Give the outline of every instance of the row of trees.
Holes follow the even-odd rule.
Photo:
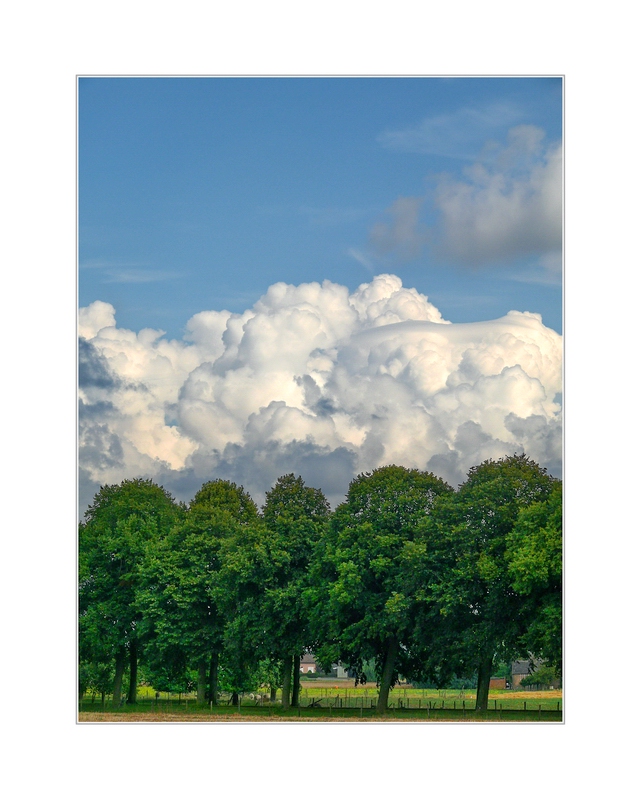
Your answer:
[[[497,661],[538,656],[560,671],[562,631],[562,484],[522,454],[475,466],[457,491],[431,473],[391,465],[360,475],[351,482],[345,501],[332,512],[324,495],[291,473],[278,479],[260,511],[244,489],[221,479],[204,484],[188,506],[174,501],[164,489],[145,479],[100,488],[79,529],[80,679],[112,692],[114,704],[120,704],[125,673],[129,676],[128,702],[135,702],[140,668],[157,690],[186,686],[190,675],[194,675],[199,702],[216,701],[222,687],[237,694],[265,683],[281,686],[284,707],[298,703],[300,655],[311,650],[326,668],[340,660],[360,682],[365,680],[365,665],[374,664],[379,686],[378,711],[386,710],[389,691],[400,676],[445,685],[454,677],[477,674],[477,709],[487,707],[489,680]]]

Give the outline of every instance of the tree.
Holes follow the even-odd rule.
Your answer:
[[[434,672],[438,662],[443,673],[451,668],[469,672],[477,671],[478,678],[476,708],[483,711],[487,708],[490,677],[496,659],[509,660],[522,654],[522,637],[530,622],[531,610],[524,597],[516,592],[509,572],[508,541],[521,511],[533,504],[547,501],[555,482],[546,471],[524,455],[515,455],[497,461],[489,460],[470,470],[466,481],[449,501],[439,505],[434,518],[439,533],[440,551],[440,579],[432,585],[431,598],[441,619],[438,631],[439,644],[431,665]]]
[[[297,706],[299,698],[299,673],[300,657],[309,644],[309,631],[308,618],[303,602],[303,595],[308,582],[308,569],[316,543],[322,534],[330,513],[330,506],[321,490],[306,486],[301,477],[290,473],[279,478],[274,486],[266,495],[266,501],[263,507],[263,519],[270,535],[268,541],[275,569],[264,589],[263,608],[265,627],[277,649],[273,656],[281,658],[283,666],[283,707]]]
[[[220,586],[220,578],[228,548],[225,543],[237,540],[242,529],[259,523],[257,507],[245,490],[228,481],[218,480],[204,484],[196,494],[181,522],[174,527],[166,538],[149,548],[145,562],[143,587],[138,597],[152,659],[158,668],[166,670],[168,664],[174,664],[173,676],[193,670],[197,673],[197,701],[203,703],[207,698],[216,704],[218,693],[218,680],[225,643],[225,630],[229,623],[230,610]]]
[[[549,665],[541,665],[532,672],[524,677],[520,682],[520,686],[524,687],[531,686],[550,686],[558,681],[558,675],[553,667]]]
[[[314,570],[315,585],[307,594],[316,627],[318,643],[317,653],[327,668],[331,661],[342,660],[356,675],[356,682],[366,680],[364,668],[366,662],[373,659],[380,688],[377,709],[380,714],[387,709],[389,691],[403,667],[408,665],[406,646],[412,626],[412,598],[406,591],[408,576],[408,557],[437,496],[453,491],[446,483],[433,474],[396,466],[387,466],[359,476],[351,482],[345,502],[338,506],[330,524],[328,534],[321,544]]]
[[[562,669],[562,483],[558,481],[553,484],[548,498],[520,510],[514,526],[507,538],[507,549],[505,555],[508,571],[514,590],[527,601],[529,622],[522,638],[523,648],[534,657],[543,659],[560,673]]]
[[[90,662],[101,663],[111,660],[114,664],[113,704],[120,705],[123,675],[128,661],[130,677],[128,702],[135,704],[139,650],[138,626],[141,619],[135,602],[140,583],[140,569],[148,543],[165,536],[184,511],[164,489],[149,480],[137,479],[101,487],[79,528],[79,635],[81,655]]]
[[[262,520],[257,519],[251,523],[236,526],[228,537],[221,542],[220,569],[217,594],[219,606],[224,617],[224,652],[227,684],[233,688],[233,702],[237,703],[237,693],[252,687],[256,677],[256,670],[259,662],[270,656],[275,646],[265,621],[264,608],[265,590],[278,566],[274,561],[274,548],[269,546],[269,532]]]

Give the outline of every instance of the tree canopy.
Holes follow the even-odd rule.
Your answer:
[[[386,709],[389,690],[394,684],[401,669],[412,622],[412,598],[407,592],[409,556],[437,496],[453,491],[444,481],[432,474],[393,465],[362,474],[351,482],[346,500],[333,515],[322,550],[315,593],[311,594],[315,608],[316,626],[320,629],[327,657],[340,658],[361,678],[364,673],[364,663],[374,658],[380,686],[378,710]]]
[[[113,659],[115,663],[113,702],[119,705],[122,680],[128,656],[130,673],[129,702],[135,702],[139,643],[139,625],[141,618],[137,604],[137,594],[140,587],[140,578],[148,543],[161,541],[184,513],[183,507],[177,504],[165,490],[148,480],[138,479],[101,487],[87,513],[79,531],[79,645],[81,653],[88,662],[99,663]]]
[[[515,455],[495,461],[489,460],[470,470],[466,481],[448,503],[438,506],[436,523],[438,527],[440,553],[440,575],[433,585],[432,598],[444,621],[438,657],[442,665],[448,662],[478,673],[477,708],[486,709],[490,677],[496,659],[507,660],[521,653],[522,638],[529,620],[529,605],[515,589],[509,572],[508,541],[521,512],[533,504],[547,501],[555,481],[534,462],[523,455]]]
[[[374,672],[379,685],[378,712],[386,710],[389,692],[399,677],[444,685],[454,680],[477,675],[477,708],[486,709],[490,676],[498,664],[517,658],[538,659],[559,672],[562,665],[562,484],[525,455],[514,455],[473,466],[457,491],[432,473],[391,464],[356,476],[343,502],[333,512],[324,494],[291,472],[280,477],[267,493],[261,510],[243,487],[222,479],[204,483],[188,506],[176,502],[162,487],[140,478],[100,488],[79,527],[79,684],[104,693],[110,685],[114,704],[119,704],[127,671],[129,676],[128,702],[135,702],[139,665],[155,688],[197,686],[198,702],[217,702],[221,685],[236,695],[266,681],[280,683],[284,706],[298,703],[300,656],[311,651],[326,668],[340,661],[358,683]]]

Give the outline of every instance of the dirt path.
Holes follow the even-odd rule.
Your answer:
[[[124,714],[93,712],[81,712],[78,716],[78,723],[185,723],[270,723],[383,723],[416,724],[438,722],[452,722],[448,719],[433,719],[429,720],[421,719],[399,719],[395,717],[386,718],[382,717],[363,719],[356,717],[333,718],[287,717],[271,717],[235,714],[231,715],[218,715],[214,714],[202,715],[178,713],[168,714],[140,713],[142,714],[128,713]],[[466,722],[483,721],[469,717],[466,719],[462,718],[454,722]]]

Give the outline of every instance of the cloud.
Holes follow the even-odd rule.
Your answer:
[[[123,269],[107,269],[105,283],[146,283],[163,281],[177,278],[184,277],[185,273],[170,271],[152,270],[130,269],[121,268]]]
[[[94,486],[136,476],[149,476],[188,501],[203,481],[222,476],[244,485],[259,503],[279,475],[293,471],[326,492],[334,505],[344,497],[349,481],[358,473],[390,462],[434,471],[454,484],[463,481],[468,468],[486,458],[523,450],[546,466],[560,469],[561,415],[561,337],[543,325],[538,315],[513,311],[497,321],[449,324],[425,295],[404,286],[396,275],[379,275],[352,292],[337,283],[275,284],[251,307],[242,313],[206,310],[189,319],[185,340],[166,340],[159,330],[130,331],[116,327],[113,307],[97,301],[79,312],[86,341],[82,346],[80,461],[83,498]]]
[[[349,248],[346,253],[353,258],[369,271],[373,271],[374,268],[371,259],[364,253],[360,250],[356,248]]]
[[[417,197],[399,197],[387,211],[387,215],[391,217],[391,221],[380,221],[374,224],[369,234],[369,242],[376,254],[384,256],[392,252],[404,259],[409,260],[418,256],[427,240],[427,230],[424,224],[420,222],[419,217],[420,210],[425,198]]]
[[[115,326],[115,309],[111,304],[100,301],[96,301],[89,306],[79,309],[78,318],[78,335],[87,339],[91,339],[97,334],[99,330]]]
[[[484,264],[508,263],[524,257],[538,256],[538,265],[525,271],[512,272],[513,279],[533,283],[557,284],[561,282],[562,216],[562,149],[559,143],[545,143],[545,131],[532,125],[520,125],[509,129],[504,145],[490,139],[477,148],[474,163],[463,170],[462,179],[443,174],[437,177],[432,198],[435,221],[428,226],[422,218],[426,197],[398,197],[386,212],[387,219],[376,222],[370,230],[368,243],[372,257],[383,259],[390,256],[400,260],[411,260],[420,255],[427,243],[438,260],[474,267]],[[442,133],[454,116],[432,120],[406,137],[406,142],[421,141],[426,130],[438,129]],[[475,130],[489,130],[490,124],[476,126]],[[405,141],[398,133],[397,142]]]
[[[513,126],[523,120],[522,111],[518,106],[508,103],[493,103],[485,106],[461,108],[451,113],[427,117],[420,124],[397,130],[384,131],[377,138],[378,143],[385,148],[402,152],[409,152],[473,160],[477,157],[478,149],[489,137],[493,137],[506,127]]]
[[[510,130],[506,146],[494,148],[491,159],[477,162],[465,171],[465,179],[443,178],[436,187],[435,206],[439,214],[435,250],[443,257],[468,264],[508,259],[535,254],[557,259],[562,243],[562,153],[560,144],[543,145],[544,131],[524,124]]]
[[[148,283],[169,280],[184,276],[185,272],[162,270],[150,268],[148,262],[128,262],[115,260],[97,259],[84,259],[80,265],[80,269],[90,269],[101,270],[103,275],[102,283]]]

